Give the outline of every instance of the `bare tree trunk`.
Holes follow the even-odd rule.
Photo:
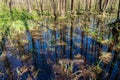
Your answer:
[[[65,0],[65,13],[67,10],[67,0]]]
[[[89,0],[89,11],[91,11],[92,0]]]
[[[14,1],[10,0],[9,5],[10,13],[12,20],[13,18],[13,10],[12,12],[13,4],[12,6],[13,2]]]
[[[74,0],[71,0],[71,11],[73,11],[73,4]]]
[[[54,20],[56,21],[58,16],[57,15],[57,6],[55,0],[49,0],[51,1],[52,11],[53,9]]]
[[[85,0],[85,11],[87,11],[87,0]]]
[[[40,8],[43,16],[43,0],[40,0]]]
[[[102,12],[102,0],[96,0],[95,9],[95,10],[99,12],[99,13]]]
[[[12,0],[10,0],[9,4],[10,12],[11,14],[12,10],[12,2],[13,4]]]
[[[78,10],[80,10],[81,4],[80,0],[78,3]]]
[[[102,0],[99,0],[99,11],[102,12],[103,11],[102,8]]]
[[[113,4],[114,0],[110,0],[110,10],[112,13],[113,7],[112,3],[113,5],[114,3]],[[110,14],[111,14],[111,13],[110,12]]]
[[[117,21],[119,21],[120,19],[120,0],[119,1],[118,8],[117,17]]]
[[[57,0],[58,4],[58,11],[60,11],[60,0]]]
[[[38,0],[35,0],[36,4],[36,7],[39,11],[39,7]]]
[[[65,14],[65,0],[62,0],[62,12],[61,16],[63,16],[64,18]]]
[[[71,0],[71,12],[73,12],[74,5],[72,4],[74,4],[74,0]]]
[[[107,9],[108,3],[109,5],[110,0],[105,0],[103,3],[102,10],[106,11],[105,10]]]
[[[31,0],[27,0],[27,8],[30,13],[32,12],[31,5]]]
[[[4,0],[5,5],[8,5],[8,0]]]
[[[105,12],[110,4],[111,0],[107,0],[104,7],[103,12]]]
[[[60,0],[60,16],[62,13],[62,0]]]

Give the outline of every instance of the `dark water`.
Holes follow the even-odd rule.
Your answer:
[[[33,38],[30,33],[31,32],[26,32],[28,42],[30,43],[25,46],[24,45],[25,52],[26,54],[30,54],[31,51],[32,59],[29,60],[29,62],[23,62],[16,57],[18,57],[17,54],[21,54],[17,52],[13,52],[17,55],[13,55],[11,51],[7,51],[7,56],[6,54],[7,61],[0,61],[0,72],[4,74],[5,75],[0,75],[0,80],[10,80],[7,78],[11,77],[7,74],[8,67],[12,74],[13,75],[14,75],[12,79],[15,80],[17,80],[18,77],[17,72],[17,68],[19,68],[25,65],[28,67],[32,66],[31,65],[35,67],[36,70],[38,70],[38,75],[37,73],[36,79],[33,76],[33,72],[29,71],[26,72],[22,74],[19,78],[19,80],[27,80],[28,76],[31,76],[33,80],[54,80],[55,75],[54,75],[52,66],[57,63],[58,60],[61,59],[70,59],[70,54],[72,53],[73,60],[75,55],[79,54],[83,55],[86,59],[87,63],[90,65],[95,65],[98,61],[99,63],[99,58],[100,54],[99,53],[99,49],[101,49],[101,51],[108,52],[109,46],[105,44],[100,44],[102,43],[98,42],[96,38],[101,37],[104,41],[105,39],[109,39],[113,36],[112,35],[110,32],[109,27],[105,27],[108,29],[104,29],[104,26],[113,21],[115,20],[113,19],[106,19],[103,21],[93,16],[91,17],[86,16],[84,17],[80,17],[74,20],[69,20],[72,21],[73,21],[73,23],[69,22],[67,24],[61,25],[57,24],[53,24],[56,29],[58,30],[53,30],[48,27],[50,26],[42,26],[41,29],[45,28],[48,31],[41,31],[42,35],[42,41],[39,39],[34,39],[33,41]],[[98,80],[120,80],[119,76],[117,76],[120,72],[120,61],[113,59],[106,65],[103,63],[100,64],[100,65],[103,70],[103,72],[98,76]],[[115,55],[115,51],[113,50],[111,50],[112,55]],[[59,41],[63,41],[64,43],[63,45],[57,44],[61,42]],[[92,35],[88,35],[90,34],[97,35],[97,36],[95,39]],[[53,62],[49,63],[48,63],[47,59],[48,60],[49,59]],[[88,28],[89,30],[88,34],[86,33],[85,32]],[[57,28],[59,27],[63,28],[60,30]],[[9,66],[6,66],[6,64],[9,64]],[[72,39],[71,40],[71,35],[72,35]],[[82,46],[82,47],[80,46],[81,44]],[[72,29],[70,28],[73,27]],[[101,31],[104,30],[103,32]],[[70,34],[71,33],[72,31],[72,34]]]

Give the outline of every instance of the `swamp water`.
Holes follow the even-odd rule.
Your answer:
[[[42,26],[33,28],[34,29],[28,30],[22,34],[19,34],[19,38],[18,40],[16,39],[18,36],[15,38],[11,40],[6,40],[5,45],[6,46],[5,50],[1,50],[2,54],[0,57],[0,80],[75,80],[95,80],[93,79],[102,80],[119,80],[120,78],[119,76],[120,72],[120,62],[115,56],[116,52],[113,48],[111,49],[109,44],[108,44],[113,36],[112,32],[111,34],[111,29],[107,25],[115,21],[115,19],[110,17],[106,18],[103,19],[95,16],[80,16],[75,19],[70,20],[70,19],[65,22],[58,22],[52,23],[48,21],[46,25],[46,22],[42,23]],[[112,58],[107,64],[99,58],[102,54],[100,53],[108,54],[108,51],[112,56]],[[114,47],[118,44],[120,44],[120,42],[116,42],[118,43],[112,46]],[[119,49],[117,53],[120,53]],[[79,73],[75,72],[79,71]]]

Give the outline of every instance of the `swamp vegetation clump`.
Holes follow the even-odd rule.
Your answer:
[[[120,79],[119,75],[120,71],[120,0],[0,0],[0,58],[0,80],[118,80]]]

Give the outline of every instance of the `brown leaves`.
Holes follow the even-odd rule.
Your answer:
[[[98,58],[101,60],[106,64],[107,64],[111,61],[112,57],[112,54],[110,53],[103,53],[103,55]]]

